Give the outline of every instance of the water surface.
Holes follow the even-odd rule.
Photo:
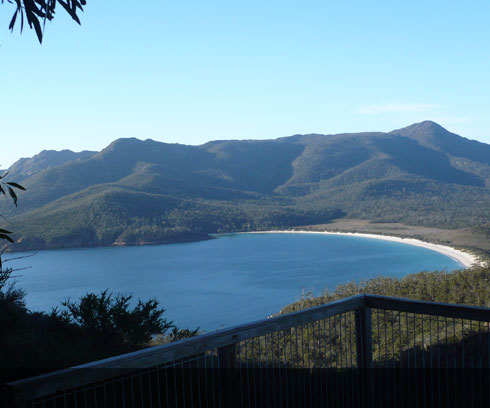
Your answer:
[[[180,244],[134,247],[111,247],[84,249],[41,251],[32,257],[12,262],[15,267],[31,266],[30,269],[18,272],[17,285],[27,291],[27,306],[34,310],[49,311],[67,298],[75,300],[89,291],[99,292],[105,289],[126,294],[132,293],[143,300],[155,297],[167,311],[165,315],[179,326],[194,328],[199,326],[207,331],[267,317],[300,297],[303,289],[319,294],[326,288],[332,290],[341,282],[364,280],[381,275],[399,277],[424,270],[450,270],[462,268],[458,262],[442,254],[423,248],[400,243],[359,237],[315,234],[228,234],[209,241]]]

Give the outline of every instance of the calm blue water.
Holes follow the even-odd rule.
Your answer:
[[[155,246],[133,247],[111,247],[88,249],[41,251],[32,257],[11,262],[17,268],[32,266],[29,270],[18,271],[17,286],[27,290],[26,303],[30,309],[47,311],[69,297],[73,300],[90,291],[98,292],[107,288],[114,292],[131,293],[144,300],[155,296],[167,311],[165,315],[179,326],[211,330],[264,318],[299,298],[303,288],[319,294],[326,288],[333,290],[338,283],[371,278],[378,276],[400,276],[425,270],[452,270],[462,268],[459,263],[446,256],[430,250],[399,243],[357,237],[310,234],[231,234],[221,236],[217,239],[201,242]]]

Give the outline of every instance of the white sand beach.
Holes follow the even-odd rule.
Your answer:
[[[467,252],[447,246],[436,244],[426,242],[412,238],[405,238],[375,234],[342,232],[316,231],[294,230],[280,230],[276,231],[263,231],[245,232],[248,233],[278,233],[311,234],[338,235],[362,237],[397,242],[410,245],[422,247],[441,253],[457,261],[465,268],[469,268],[476,265],[482,265],[482,263],[477,256],[471,253]]]

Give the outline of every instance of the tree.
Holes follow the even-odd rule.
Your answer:
[[[77,325],[89,334],[96,342],[97,347],[103,347],[109,344],[113,349],[115,340],[124,345],[126,350],[131,351],[143,347],[149,343],[153,335],[164,334],[170,329],[176,327],[161,316],[166,309],[160,308],[157,299],[151,299],[146,302],[139,300],[136,306],[131,311],[129,307],[132,295],[126,296],[119,294],[115,297],[105,289],[100,295],[89,293],[80,298],[79,304],[68,300],[62,303],[66,309],[58,315]]]
[[[69,15],[74,20],[79,24],[81,23],[77,13],[81,10],[83,13],[83,8],[86,4],[86,0],[6,0],[9,3],[15,5],[16,8],[9,25],[9,28],[12,32],[16,24],[20,19],[21,31],[22,32],[24,25],[24,21],[26,20],[30,29],[34,29],[41,44],[42,42],[46,20],[51,21],[54,17],[57,4],[59,4]],[[5,1],[5,0],[1,0],[2,5]]]

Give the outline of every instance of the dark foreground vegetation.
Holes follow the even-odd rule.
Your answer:
[[[148,346],[154,335],[160,335],[162,341],[169,342],[196,335],[198,330],[179,329],[174,324],[163,317],[164,311],[155,299],[134,302],[131,296],[114,295],[106,290],[99,294],[88,293],[77,302],[67,301],[49,314],[31,311],[26,308],[24,300],[25,295],[24,291],[13,286],[11,277],[12,269],[5,268],[0,271],[0,383],[93,361],[120,354],[131,352]]]

